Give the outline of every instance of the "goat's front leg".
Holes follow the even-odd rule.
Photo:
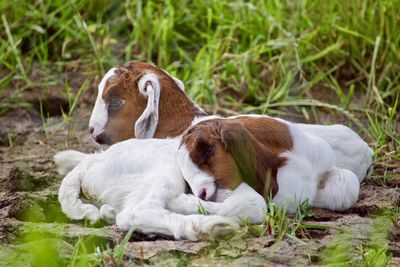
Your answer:
[[[124,230],[132,229],[147,233],[157,233],[171,235],[176,239],[181,239],[183,238],[191,240],[205,239],[210,237],[228,234],[229,233],[237,229],[237,225],[232,221],[226,218],[220,216],[214,215],[207,216],[203,215],[185,215],[173,213],[157,205],[150,203],[142,203],[133,209],[130,207],[125,207],[121,212],[117,214],[116,221],[116,226]]]
[[[188,214],[199,214],[199,207],[202,206],[207,213],[227,217],[237,222],[247,220],[251,223],[255,224],[262,223],[265,219],[265,213],[267,209],[265,199],[246,183],[242,183],[239,187],[234,190],[223,202],[214,202],[202,200],[190,194],[182,194],[176,198],[170,200],[167,204],[168,209],[177,213]]]

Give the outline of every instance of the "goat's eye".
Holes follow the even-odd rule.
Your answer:
[[[204,152],[207,157],[208,155],[208,157],[212,155],[214,151],[214,147],[211,145],[207,146],[207,147]]]
[[[114,109],[118,108],[123,104],[125,103],[125,100],[121,99],[111,99],[108,106],[108,109]]]
[[[205,164],[209,164],[209,161],[211,157],[214,153],[214,148],[213,146],[206,143],[202,143],[202,142],[198,144],[198,148],[197,148],[200,153],[202,160],[203,163]]]

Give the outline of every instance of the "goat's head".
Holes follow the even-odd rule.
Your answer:
[[[221,201],[227,196],[227,192],[232,191],[243,182],[247,183],[259,193],[266,196],[272,191],[272,195],[275,195],[278,189],[276,178],[278,168],[287,160],[279,155],[292,148],[292,139],[287,125],[280,121],[264,116],[254,117],[242,116],[229,119],[213,119],[203,121],[191,127],[184,133],[179,151],[178,158],[184,177],[195,195],[203,199]]]
[[[102,144],[111,144],[131,138],[150,138],[155,137],[162,138],[178,136],[187,128],[195,117],[205,113],[187,97],[184,91],[184,86],[182,82],[161,69],[153,65],[141,62],[129,62],[117,68],[113,68],[107,72],[101,81],[98,87],[98,94],[94,108],[89,123],[89,130],[95,140]]]

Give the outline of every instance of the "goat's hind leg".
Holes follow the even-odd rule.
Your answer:
[[[332,170],[326,173],[325,180],[321,182],[314,201],[313,206],[317,207],[324,208],[331,210],[338,211],[344,210],[349,208],[357,201],[359,192],[360,186],[357,176],[352,172],[348,170],[344,169],[337,168],[333,168]]]
[[[176,239],[186,238],[184,239],[194,240],[203,239],[215,236],[227,234],[237,229],[237,225],[229,219],[220,216],[214,215],[207,216],[203,215],[185,215],[173,213],[161,207],[150,205],[142,204],[133,209],[129,207],[124,208],[121,212],[117,214],[116,221],[117,228],[118,227],[125,230],[131,229],[138,230],[145,233],[157,233],[171,235]]]
[[[100,218],[99,213],[99,209],[94,205],[82,202],[80,198],[81,186],[81,178],[82,174],[79,165],[70,172],[67,175],[63,180],[59,189],[58,198],[62,208],[63,212],[70,218],[75,220],[88,219],[93,223],[97,221]]]

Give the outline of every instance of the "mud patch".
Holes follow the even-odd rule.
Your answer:
[[[322,209],[318,208],[312,208],[313,215],[310,219],[314,221],[320,222],[324,222],[335,221],[341,218],[346,215],[356,214],[361,217],[370,217],[376,213],[379,209],[386,208],[388,209],[393,208],[400,206],[400,188],[387,188],[371,184],[367,184],[363,184],[361,188],[358,201],[349,209],[345,211],[336,212]]]
[[[0,181],[1,191],[6,192],[36,191],[40,191],[46,188],[53,183],[54,177],[45,172],[32,174],[32,171],[26,169],[22,169],[9,164],[1,164],[0,166],[3,170],[0,176]]]
[[[67,114],[69,110],[69,104],[67,99],[57,96],[46,96],[48,97],[40,98],[36,98],[30,101],[34,109],[40,114],[44,114],[45,117],[48,117],[61,116],[63,112]]]
[[[2,127],[0,127],[0,146],[4,146],[9,147],[18,145],[22,145],[36,129],[38,127],[41,125],[41,121],[40,116],[36,113],[32,111],[24,110],[15,110],[10,112],[9,112],[1,117],[0,120]]]
[[[381,187],[373,185],[366,184],[361,187],[361,190],[359,195],[359,199],[354,206],[350,209],[346,211],[346,214],[354,213],[359,215],[363,217],[369,216],[374,213],[379,209],[384,208],[388,208],[388,209],[400,206],[400,188],[389,188]]]

